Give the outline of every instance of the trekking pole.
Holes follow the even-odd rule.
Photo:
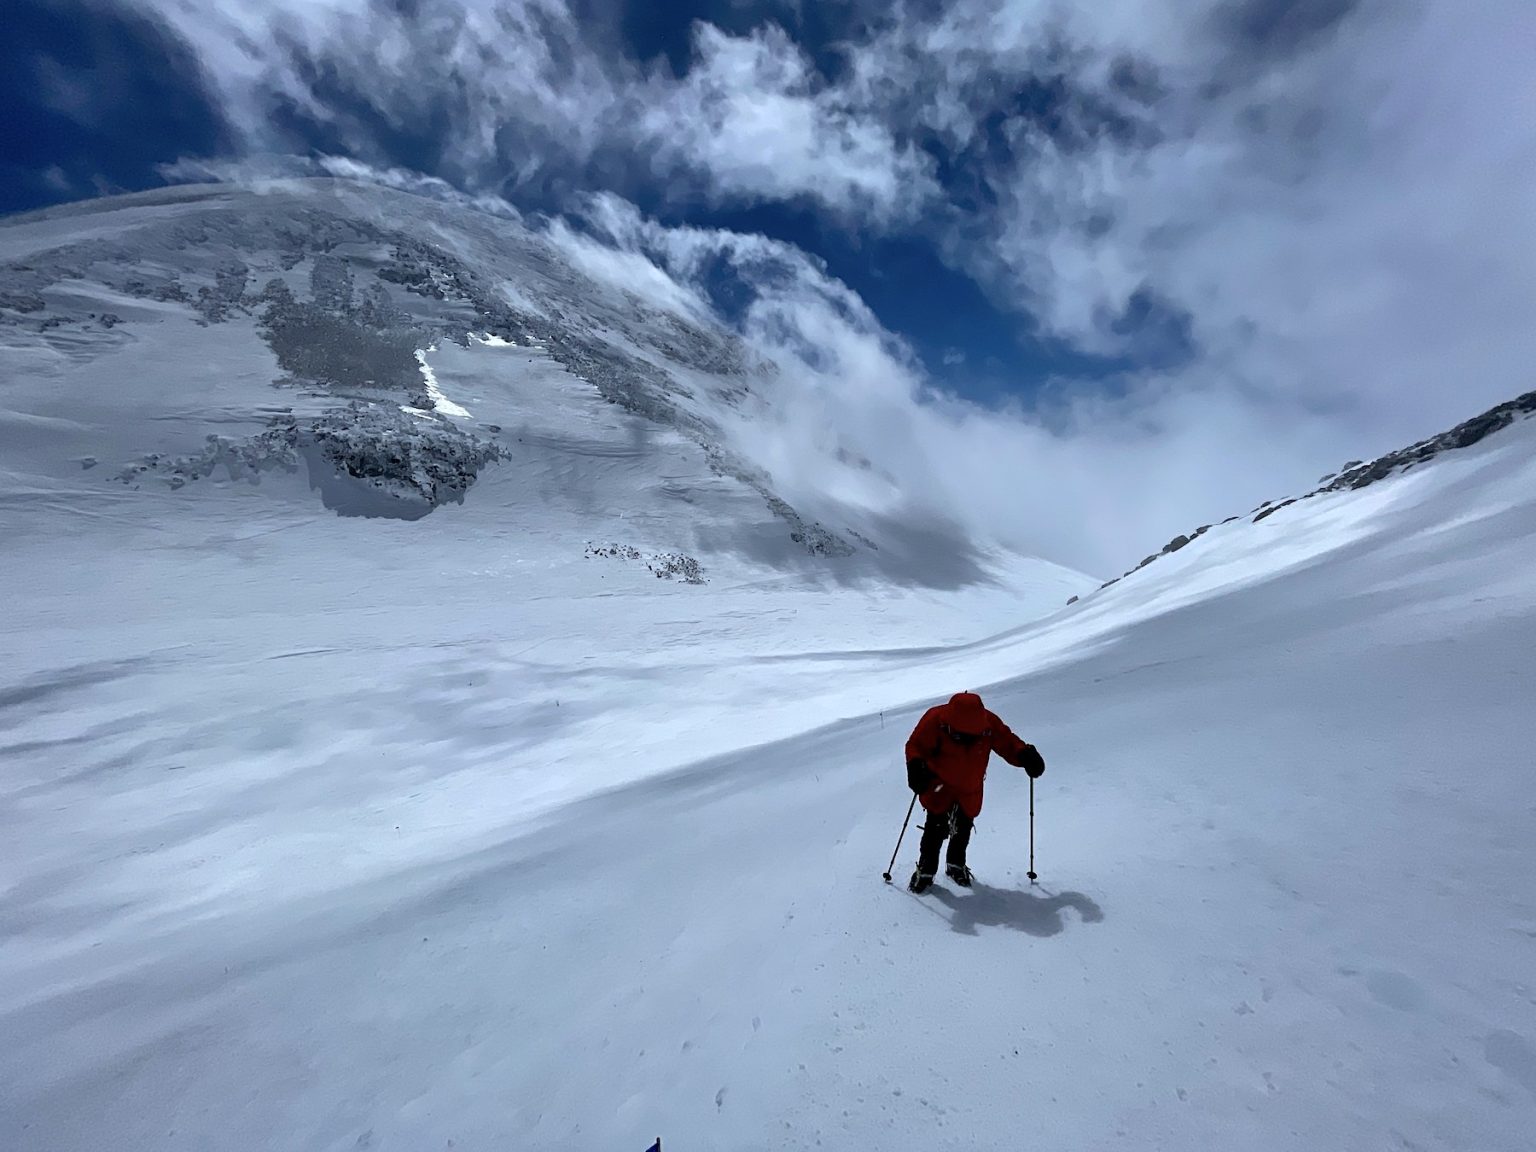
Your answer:
[[[1037,874],[1034,868],[1034,777],[1030,777],[1030,864],[1027,875],[1033,886],[1037,880]]]
[[[894,851],[888,868],[883,874],[883,879],[888,884],[892,882],[892,875],[891,870],[894,866],[896,858],[899,853],[900,846],[906,830],[917,799],[918,794],[914,793],[911,803]]]

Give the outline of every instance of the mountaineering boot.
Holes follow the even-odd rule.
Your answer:
[[[946,868],[946,874],[953,882],[962,887],[969,888],[973,883],[973,875],[965,864],[947,863]]]
[[[919,895],[929,889],[933,882],[933,874],[918,870],[913,873],[908,885],[908,891]]]

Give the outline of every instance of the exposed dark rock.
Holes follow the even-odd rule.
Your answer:
[[[1470,447],[1521,418],[1536,411],[1536,390],[1495,407],[1454,427],[1446,432],[1384,456],[1367,464],[1356,461],[1346,465],[1335,479],[1319,490],[1323,492],[1362,488],[1411,465],[1433,459],[1442,452]]]
[[[257,481],[262,472],[274,469],[294,472],[299,464],[297,449],[299,437],[297,424],[291,419],[279,419],[266,431],[242,440],[209,434],[202,452],[174,458],[160,453],[146,454],[112,478],[125,484],[132,484],[156,474],[169,486],[178,489],[190,481],[210,478],[221,465],[231,480]]]
[[[659,579],[679,579],[684,583],[700,585],[707,582],[701,565],[695,558],[681,553],[656,553],[645,559],[646,569]],[[601,558],[628,561],[642,560],[642,551],[629,544],[611,544],[595,545],[588,542],[585,552],[586,558]]]
[[[201,287],[191,305],[209,324],[225,322],[231,312],[242,305],[247,284],[250,278],[250,270],[244,263],[238,263],[216,270],[214,285]]]
[[[1297,502],[1297,498],[1291,498],[1265,508],[1254,517],[1253,523],[1258,523],[1281,509]]]
[[[328,506],[344,515],[388,515],[416,519],[445,502],[460,502],[485,465],[502,458],[501,448],[493,442],[471,434],[446,421],[414,416],[384,405],[352,403],[344,410],[317,417],[300,431],[300,442],[310,462],[311,485],[319,488]],[[317,472],[314,454],[333,465],[337,478],[347,477],[368,489],[368,495],[386,497],[386,504],[371,499],[359,504]]]
[[[613,544],[595,545],[589,542],[586,547],[585,554],[586,558],[605,558],[629,560],[639,560],[642,556],[641,551],[631,545],[623,544]]]
[[[647,564],[647,568],[659,579],[679,579],[685,583],[699,585],[706,583],[699,562],[693,557],[678,553],[664,553],[653,557]]]
[[[841,557],[853,554],[854,549],[848,542],[817,523],[807,524],[789,504],[776,496],[765,492],[765,484],[758,489],[764,494],[770,510],[790,525],[790,539],[804,547],[813,555]]]
[[[353,312],[355,283],[350,264],[333,253],[318,254],[314,259],[310,274],[311,296],[315,306],[326,311],[345,315]]]
[[[499,446],[442,420],[411,416],[390,405],[354,403],[313,419],[276,418],[265,432],[239,439],[210,434],[201,453],[177,457],[152,452],[122,470],[113,478],[131,486],[155,475],[172,490],[214,476],[221,467],[230,479],[255,483],[268,471],[294,472],[307,463],[311,486],[319,490],[325,505],[340,514],[418,519],[447,501],[459,502],[486,465],[502,457]]]
[[[5,309],[24,314],[36,313],[45,309],[46,303],[41,297],[30,293],[18,292],[0,292],[0,309]]]
[[[262,317],[263,331],[282,368],[294,377],[333,387],[409,389],[422,385],[422,375],[414,353],[427,342],[422,332],[406,329],[374,329],[306,303],[292,302],[286,305],[271,302]]]

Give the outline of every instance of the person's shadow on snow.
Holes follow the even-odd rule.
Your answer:
[[[1064,909],[1073,909],[1083,923],[1096,923],[1103,919],[1102,909],[1092,898],[1077,892],[1046,893],[1043,889],[1023,890],[996,888],[976,883],[968,893],[958,894],[936,884],[929,893],[951,911],[948,919],[953,930],[966,935],[978,935],[978,927],[1004,927],[1022,931],[1035,937],[1051,937],[1065,929]]]

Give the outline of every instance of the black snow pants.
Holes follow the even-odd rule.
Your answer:
[[[946,864],[965,867],[967,850],[974,823],[956,804],[946,813],[928,813],[920,845],[918,871],[929,876],[937,873],[940,848],[947,838],[949,845],[946,855]]]

